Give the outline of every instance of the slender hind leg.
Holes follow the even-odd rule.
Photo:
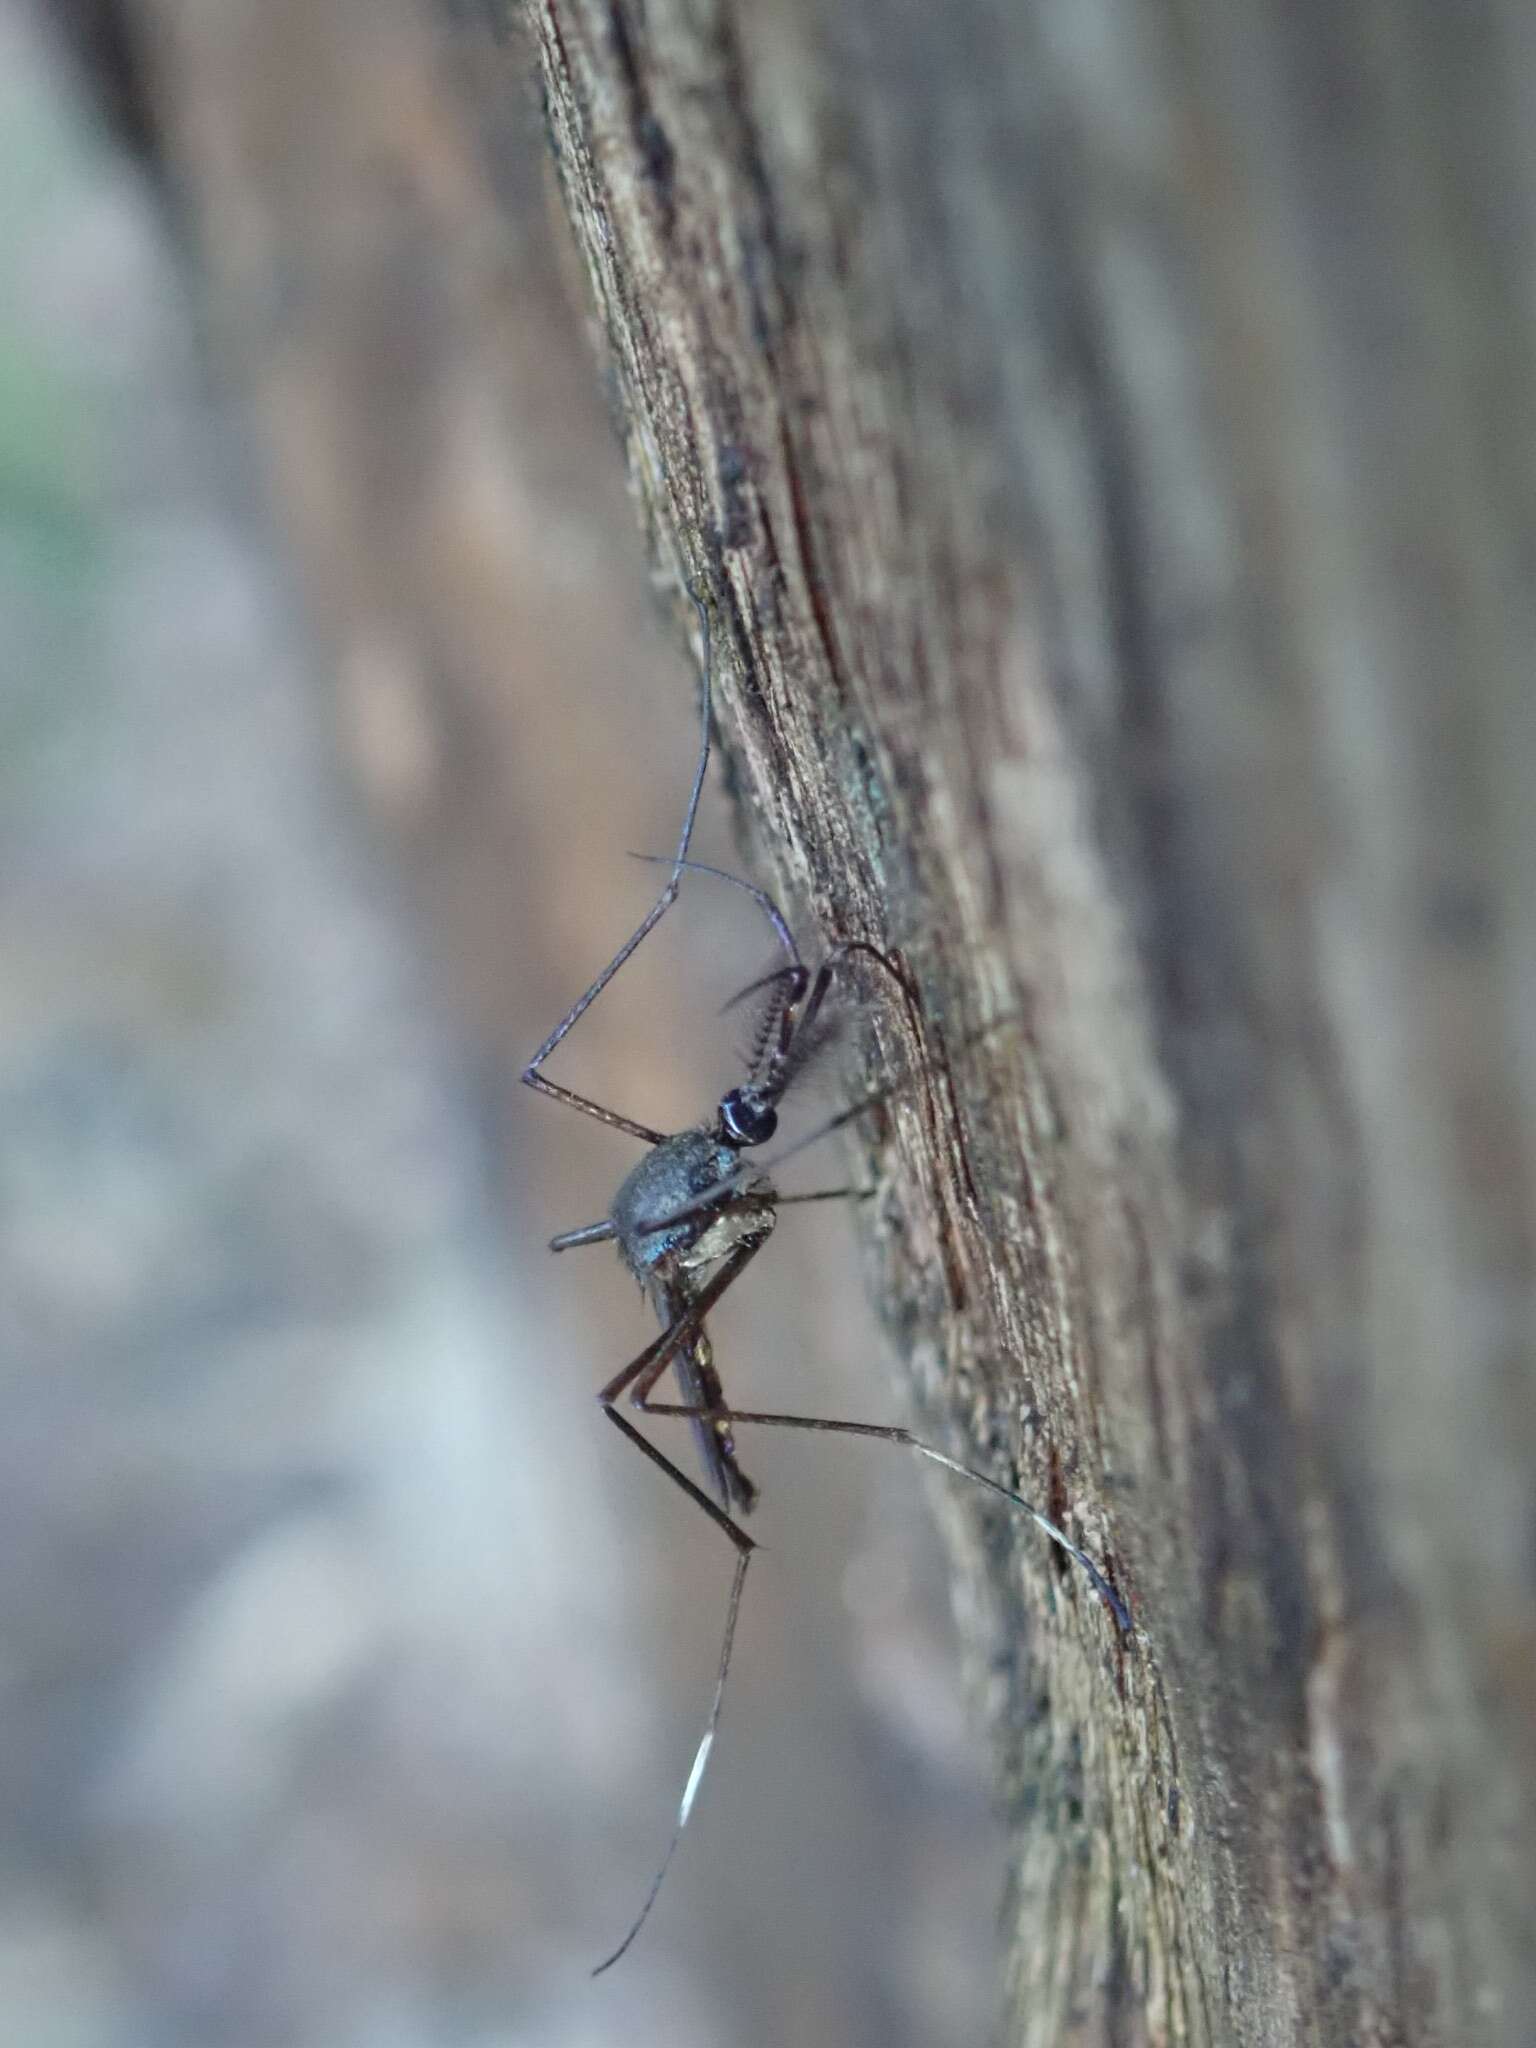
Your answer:
[[[719,1724],[747,1571],[757,1544],[739,1525],[629,1421],[617,1408],[609,1406],[605,1412],[624,1437],[657,1466],[728,1536],[737,1553],[716,1679],[706,1724],[686,1781],[670,1841],[639,1910],[619,1945],[591,1972],[594,1977],[604,1973],[622,1958],[639,1934],[656,1901],[683,1836],[706,1769]]]
[[[756,1544],[735,1519],[638,1430],[616,1404],[632,1385],[631,1399],[640,1405],[675,1353],[702,1326],[705,1316],[749,1263],[764,1240],[741,1245],[675,1321],[605,1385],[597,1397],[613,1425],[725,1533],[737,1553],[715,1685],[704,1731],[686,1782],[671,1840],[639,1911],[620,1944],[593,1972],[594,1976],[606,1971],[626,1953],[650,1914],[686,1828],[717,1734],[748,1566]],[[683,1413],[713,1423],[717,1410],[691,1407]]]
[[[718,1730],[747,1571],[756,1545],[753,1539],[614,1405],[627,1387],[641,1412],[661,1418],[698,1419],[862,1437],[901,1446],[992,1492],[1026,1515],[1082,1569],[1124,1636],[1135,1633],[1130,1612],[1098,1566],[1055,1523],[1012,1489],[921,1441],[904,1427],[731,1409],[719,1410],[650,1401],[647,1396],[675,1347],[698,1325],[708,1304],[702,1297],[602,1391],[603,1406],[613,1424],[724,1532],[738,1551],[715,1685],[705,1728],[685,1785],[671,1839],[638,1913],[619,1945],[592,1973],[604,1973],[628,1951],[652,1910],[686,1829]],[[745,1247],[711,1290],[713,1300],[737,1277],[758,1247]]]
[[[720,1412],[731,1423],[845,1435],[879,1440],[903,1447],[957,1475],[998,1495],[1024,1514],[1084,1571],[1099,1597],[1109,1609],[1119,1630],[1129,1636],[1135,1630],[1129,1611],[1098,1565],[1051,1519],[1012,1489],[917,1438],[909,1429],[899,1426],[730,1409]],[[645,1413],[659,1417],[693,1417],[697,1411],[684,1405],[646,1402],[639,1403]]]

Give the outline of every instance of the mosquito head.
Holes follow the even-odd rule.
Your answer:
[[[765,1144],[776,1134],[778,1119],[773,1103],[764,1088],[750,1085],[731,1089],[721,1101],[718,1114],[718,1136],[721,1141],[736,1151]]]

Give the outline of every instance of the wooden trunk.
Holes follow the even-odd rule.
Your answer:
[[[661,555],[718,607],[730,728],[758,838],[825,931],[900,949],[922,997],[886,1036],[925,1076],[883,1143],[882,1294],[930,1410],[960,1415],[974,1456],[1007,1459],[1111,1568],[1140,1625],[1133,1649],[1027,1530],[991,1525],[977,1550],[1016,1828],[1011,2038],[1026,2044],[1523,2041],[1536,2006],[1531,1833],[1532,1116],[1536,1085],[1536,697],[1532,691],[1532,80],[1515,11],[784,0],[749,6],[542,0],[537,21],[552,137]]]

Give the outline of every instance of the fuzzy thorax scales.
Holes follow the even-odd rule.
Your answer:
[[[740,1151],[721,1141],[712,1123],[667,1137],[640,1160],[618,1189],[610,1213],[622,1257],[638,1278],[663,1265],[692,1270],[714,1263],[745,1242],[761,1242],[775,1226],[774,1189],[766,1175],[734,1183],[721,1197],[721,1206],[703,1204],[680,1216],[675,1213],[712,1189],[728,1183],[741,1165]]]

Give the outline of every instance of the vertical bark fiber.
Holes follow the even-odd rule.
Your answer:
[[[1017,1816],[1011,2038],[1021,2043],[1517,2042],[1534,2038],[1531,1464],[1536,915],[1531,232],[1536,215],[1529,25],[1512,6],[1374,8],[904,0],[535,0],[550,129],[660,556],[706,593],[717,620],[722,718],[759,839],[822,930],[900,949],[915,1000],[881,1010],[884,1051],[925,1076],[880,1131],[882,1288],[925,1401],[1104,1556],[1138,1619],[1133,1647],[1026,1529],[959,1528]]]

